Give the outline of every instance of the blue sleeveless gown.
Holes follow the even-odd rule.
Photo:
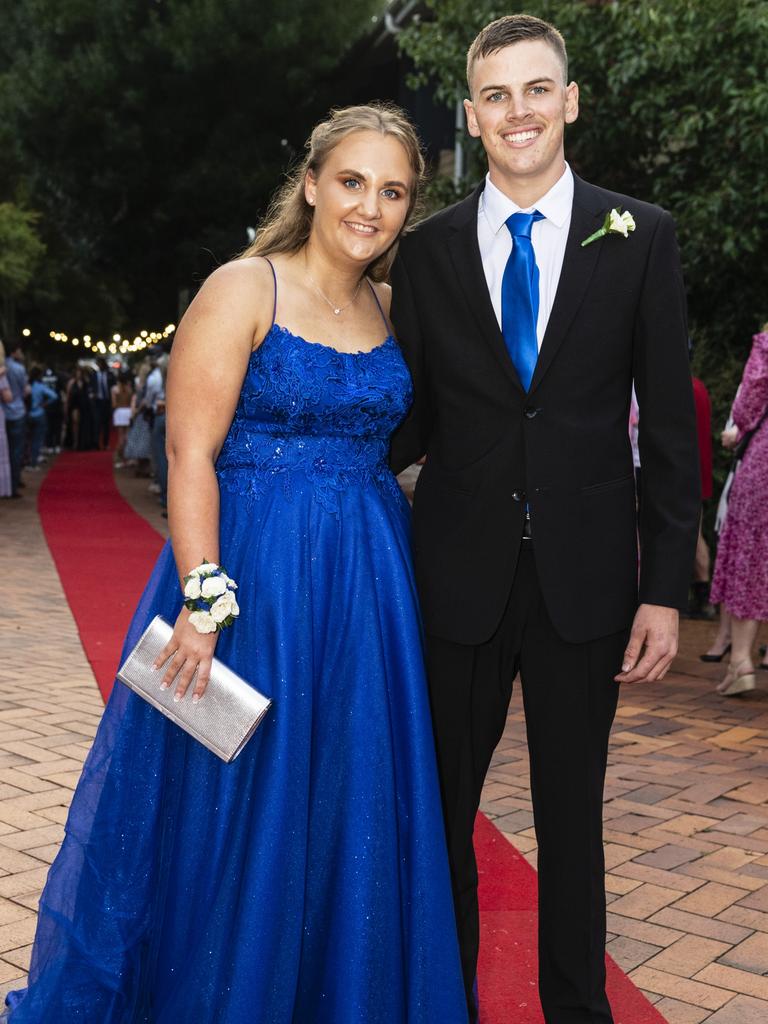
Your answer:
[[[238,759],[227,766],[117,682],[74,795],[63,843],[42,894],[28,989],[10,994],[3,1020],[18,1024],[467,1024],[409,546],[409,510],[386,461],[390,434],[406,413],[411,397],[409,374],[393,337],[369,353],[347,354],[300,338],[275,323],[250,360],[236,412],[217,464],[222,562],[239,584],[240,618],[219,637],[216,655],[274,701],[273,709]],[[172,552],[167,543],[146,587],[126,639],[124,656],[155,614],[174,622],[182,602]]]

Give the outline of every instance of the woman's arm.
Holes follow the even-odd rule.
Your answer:
[[[761,333],[754,336],[752,349],[744,370],[741,384],[734,402],[732,414],[740,436],[756,428],[765,414],[768,407],[768,334]]]
[[[246,261],[236,261],[220,268],[208,279],[185,315],[174,340],[167,381],[167,434],[169,517],[171,538],[180,584],[191,569],[206,560],[219,562],[219,491],[214,465],[232,420],[255,339],[260,339],[270,323],[272,305],[271,282],[269,291],[260,286],[266,279]],[[155,664],[161,664],[173,653],[173,657],[163,678],[163,685],[169,685],[179,675],[175,698],[181,699],[199,665],[199,672],[193,699],[200,698],[207,684],[217,634],[200,635],[188,622],[189,612],[183,608],[175,626],[173,637]]]

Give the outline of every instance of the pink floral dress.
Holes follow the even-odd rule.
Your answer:
[[[733,418],[741,436],[759,425],[736,472],[730,493],[726,518],[720,537],[711,591],[711,602],[724,604],[727,611],[737,618],[768,621],[768,419],[762,419],[768,409],[768,332],[754,335],[752,350],[744,370],[742,382],[733,407]]]
[[[5,415],[2,402],[0,399],[0,497],[7,497],[11,495],[12,489],[11,473],[8,444],[5,426]],[[9,388],[9,382],[4,370],[0,368],[0,391],[4,390]]]

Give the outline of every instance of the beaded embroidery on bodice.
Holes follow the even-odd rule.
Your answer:
[[[398,484],[386,465],[390,437],[408,411],[413,396],[410,375],[395,339],[391,336],[370,352],[348,353],[305,340],[275,323],[250,358],[236,412],[216,465],[220,488],[256,500],[279,478],[288,497],[298,472],[311,482],[317,500],[329,512],[338,513],[340,493],[353,482],[371,484],[386,493],[399,495]]]

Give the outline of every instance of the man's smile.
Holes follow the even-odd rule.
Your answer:
[[[543,131],[542,127],[535,127],[523,129],[513,129],[502,132],[501,136],[505,143],[518,147],[526,146],[538,138]]]

